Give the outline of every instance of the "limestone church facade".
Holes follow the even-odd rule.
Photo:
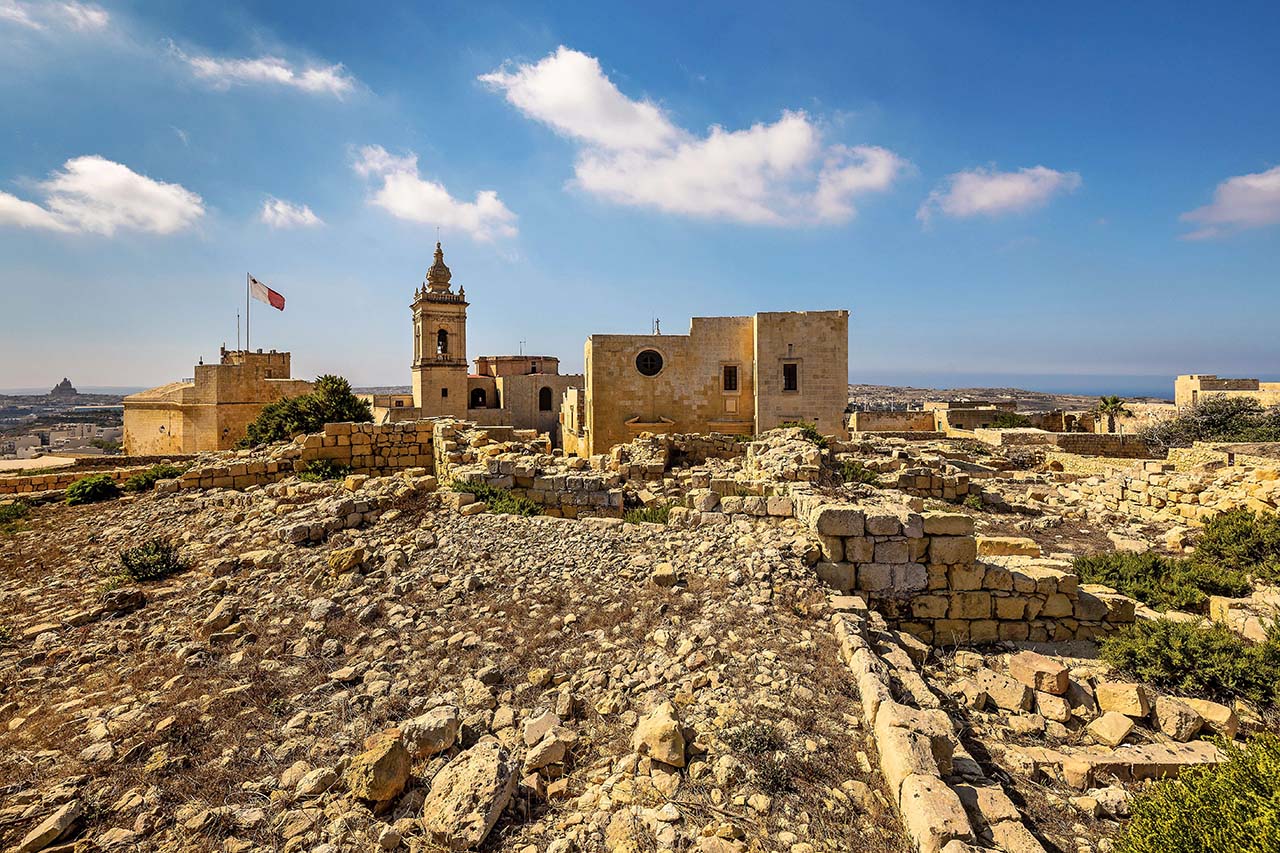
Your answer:
[[[451,269],[445,264],[441,243],[437,243],[433,262],[412,301],[413,353],[411,365],[412,399],[404,395],[378,395],[372,398],[375,422],[392,422],[434,417],[453,417],[491,426],[509,426],[549,433],[554,443],[559,443],[560,405],[566,389],[582,386],[583,375],[560,375],[558,357],[541,355],[479,356],[474,361],[474,370],[469,370],[467,354],[467,296],[463,285],[454,290]]]

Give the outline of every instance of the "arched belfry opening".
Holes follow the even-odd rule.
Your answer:
[[[449,353],[449,338],[448,331],[444,329],[440,329],[437,334],[437,347],[436,351],[438,355],[444,355]]]
[[[487,407],[487,397],[485,389],[481,388],[476,388],[471,391],[470,395],[469,408],[476,409],[482,409]]]

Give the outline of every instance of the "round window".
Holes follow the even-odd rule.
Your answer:
[[[644,350],[637,355],[636,360],[636,365],[638,372],[645,376],[655,376],[663,369],[663,360],[661,355],[657,352],[653,350]]]

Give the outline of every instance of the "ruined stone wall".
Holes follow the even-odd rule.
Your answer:
[[[932,644],[977,643],[1005,640],[1057,641],[1098,636],[1134,619],[1134,602],[1103,588],[1080,589],[1076,576],[1047,562],[1011,566],[979,561],[972,517],[961,514],[913,511],[905,506],[834,504],[815,494],[794,497],[796,517],[808,526],[818,540],[822,559],[817,565],[818,576],[839,591],[863,595],[889,623]]]
[[[1265,467],[1280,465],[1280,458],[1276,455],[1266,455],[1263,451],[1269,451],[1273,448],[1280,448],[1279,444],[1262,444],[1207,442],[1195,442],[1191,448],[1174,448],[1169,450],[1166,461],[1179,471],[1186,471],[1207,465],[1224,466],[1242,466]]]
[[[1142,471],[1107,477],[1094,477],[1062,485],[1057,489],[1060,503],[1090,510],[1117,513],[1148,520],[1199,526],[1221,512],[1237,508],[1274,513],[1280,508],[1280,464],[1263,467],[1235,467],[1179,473],[1168,463],[1150,462],[1145,464]]]
[[[1068,453],[1116,458],[1151,459],[1154,453],[1140,437],[1131,435],[1087,433],[1068,433],[1050,432],[1034,429],[976,429],[973,434],[977,439],[995,447],[1044,446],[1052,447]]]
[[[542,507],[543,514],[555,517],[622,517],[624,500],[620,474],[591,469],[587,460],[552,455],[548,436],[532,430],[519,430],[508,427],[482,427],[466,421],[442,420],[434,425],[433,442],[436,474],[441,483],[480,484],[509,491],[514,496],[528,499]]]
[[[936,414],[931,411],[857,411],[850,414],[849,429],[854,432],[934,432],[938,430]]]
[[[180,479],[181,488],[243,488],[270,483],[305,470],[310,462],[324,460],[349,468],[354,472],[376,475],[385,475],[416,467],[429,474],[433,469],[432,436],[433,420],[389,424],[355,423],[326,424],[324,432],[306,436],[288,444],[274,446],[264,453],[242,457],[234,454],[224,454],[208,463],[196,466],[184,473]]]
[[[0,477],[0,495],[20,495],[65,489],[74,482],[85,477],[103,475],[107,476],[117,483],[121,483],[137,473],[147,470],[149,464],[103,471],[90,471],[58,472],[39,475],[7,477]]]

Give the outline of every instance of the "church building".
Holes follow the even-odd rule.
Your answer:
[[[541,355],[478,356],[474,361],[474,371],[469,370],[466,345],[468,303],[464,286],[453,290],[451,269],[445,264],[441,244],[437,243],[433,262],[411,305],[413,326],[412,399],[405,395],[378,395],[372,398],[375,422],[393,422],[433,417],[454,417],[486,425],[533,429],[550,434],[554,443],[559,443],[561,401],[566,389],[582,386],[582,375],[560,375],[558,357]]]

